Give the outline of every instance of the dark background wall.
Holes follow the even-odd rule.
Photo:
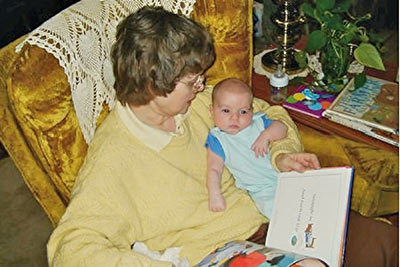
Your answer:
[[[79,0],[0,0],[0,47],[4,46],[18,37],[31,31],[55,14]]]
[[[0,0],[0,47],[2,47],[18,37],[31,31],[37,27],[46,20],[55,14],[74,3],[78,2],[78,0]],[[378,31],[384,28],[388,28],[394,30],[398,30],[399,17],[398,10],[399,0],[352,0],[353,10],[355,13],[362,14],[369,12],[373,15],[369,25],[373,30]],[[257,2],[264,3],[265,6],[270,4],[271,0],[256,0]]]
[[[366,26],[376,32],[379,32],[383,30],[394,30],[398,31],[399,23],[399,0],[352,0],[353,14],[358,15],[362,15],[367,13],[371,13],[372,17],[369,21]]]
[[[17,38],[33,30],[45,21],[60,11],[79,1],[77,0],[0,0],[0,48],[6,45]],[[7,153],[0,142],[0,159],[6,157]]]

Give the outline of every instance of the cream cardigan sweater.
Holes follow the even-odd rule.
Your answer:
[[[167,141],[155,148],[151,139],[160,134],[150,127],[135,131],[128,119],[121,118],[121,105],[115,108],[98,129],[89,147],[86,159],[78,175],[72,193],[72,199],[63,217],[52,234],[48,243],[48,257],[50,266],[171,266],[170,263],[152,260],[131,250],[131,245],[137,241],[144,242],[150,250],[162,251],[170,247],[182,247],[180,257],[186,257],[193,266],[212,250],[228,241],[249,238],[266,219],[257,210],[247,193],[236,188],[233,179],[226,169],[222,178],[222,191],[227,201],[227,209],[223,212],[215,213],[208,210],[208,198],[206,186],[206,151],[204,143],[208,133],[213,124],[208,109],[211,101],[210,88],[197,96],[186,118],[181,117],[182,122],[177,133],[169,137]],[[278,106],[269,107],[266,102],[255,99],[254,110],[266,112],[271,119],[280,119],[289,126],[288,138],[273,144],[270,150],[272,161],[280,153],[302,151],[296,128],[284,109]]]

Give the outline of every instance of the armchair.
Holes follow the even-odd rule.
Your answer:
[[[39,46],[26,43],[17,54],[14,48],[23,41],[25,37],[21,37],[0,50],[1,69],[0,110],[1,124],[0,139],[8,153],[15,163],[27,185],[48,216],[54,227],[62,215],[69,201],[70,193],[75,177],[86,154],[87,144],[79,124],[71,94],[71,87],[63,67],[66,62],[60,63],[55,56]],[[212,69],[207,73],[208,83],[213,84],[228,76],[237,76],[249,83],[251,79],[252,45],[252,1],[216,1],[198,0],[194,6],[193,17],[208,27],[215,37],[217,60]],[[97,120],[98,126],[109,112],[109,107],[105,102],[102,111]],[[130,2],[126,0],[127,5],[137,5],[143,1]],[[74,8],[76,4],[70,7]]]
[[[70,198],[70,192],[87,150],[87,144],[76,114],[70,84],[63,64],[74,64],[74,62],[61,62],[44,48],[26,43],[19,52],[15,52],[15,47],[24,40],[24,36],[0,49],[0,140],[19,170],[25,182],[48,216],[54,227],[64,212]],[[316,153],[324,166],[345,165],[356,165],[356,173],[354,185],[352,208],[365,215],[374,216],[394,213],[398,211],[398,155],[380,150],[335,136],[323,134],[299,124],[299,130],[304,143],[305,150]],[[207,83],[212,85],[229,76],[235,76],[251,84],[252,78],[253,43],[252,12],[253,1],[197,0],[191,16],[209,29],[215,40],[217,59],[214,65],[207,73]],[[98,126],[108,114],[110,107],[104,101],[102,110],[96,121]],[[380,159],[379,166],[374,160]]]

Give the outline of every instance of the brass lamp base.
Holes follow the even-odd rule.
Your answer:
[[[271,20],[276,26],[273,37],[275,43],[278,48],[267,53],[261,59],[263,67],[269,72],[274,72],[277,68],[279,63],[281,64],[285,73],[289,74],[296,74],[302,72],[304,69],[299,66],[295,59],[295,51],[293,47],[300,38],[301,36],[301,31],[300,26],[305,22],[305,18],[300,13],[298,9],[299,0],[273,0],[278,6],[276,12],[271,16]]]
[[[275,49],[269,52],[262,56],[261,60],[262,66],[265,70],[271,73],[276,71],[278,66],[278,64],[282,64],[283,69],[287,74],[291,75],[299,73],[303,71],[304,71],[304,69],[299,67],[299,66],[294,57],[295,51],[295,50],[291,48],[287,50],[283,50],[279,53],[278,54],[278,49]]]

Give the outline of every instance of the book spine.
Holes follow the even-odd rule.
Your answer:
[[[352,120],[348,119],[345,119],[341,117],[336,116],[332,114],[326,114],[323,116],[332,121],[340,124],[345,126],[359,131],[369,136],[398,147],[399,145],[398,141],[391,139],[391,138],[380,135],[374,132],[373,128],[366,125],[357,121]]]
[[[340,265],[340,267],[344,265],[345,249],[347,241],[348,229],[348,225],[349,215],[351,208],[351,201],[352,191],[354,179],[354,167],[350,167],[352,171],[351,172],[350,181],[350,185],[349,187],[350,189],[348,193],[347,212],[346,216],[345,217],[345,222],[343,230],[343,235],[341,249],[342,254],[340,260],[339,259]]]
[[[315,118],[320,118],[322,117],[315,114],[308,112],[305,111],[289,105],[286,105],[285,103],[283,104],[282,105],[282,106],[288,109],[298,112],[311,116]]]
[[[322,115],[322,116],[327,118],[332,117],[339,118],[345,121],[351,121],[352,124],[356,123],[360,125],[364,125],[368,127],[376,128],[393,134],[398,135],[399,133],[398,129],[394,129],[380,124],[377,124],[363,120],[341,113],[330,110],[325,110]],[[353,127],[349,126],[347,127],[349,127]]]
[[[399,147],[399,145],[398,141],[396,141],[387,137],[377,134],[373,131],[373,129],[371,129],[371,130],[364,133],[367,135],[373,137],[379,140],[390,144],[395,146]]]

